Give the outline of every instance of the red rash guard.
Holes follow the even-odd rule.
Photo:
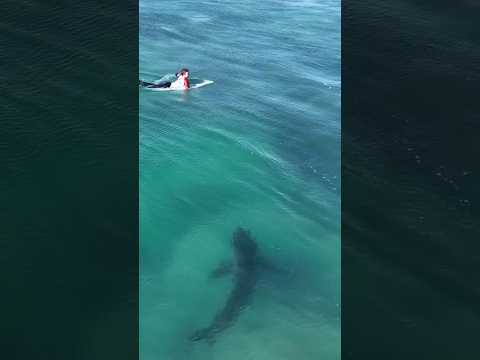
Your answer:
[[[184,86],[187,88],[191,87],[190,86],[188,78],[184,78]]]

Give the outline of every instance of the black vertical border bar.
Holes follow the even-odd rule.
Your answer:
[[[138,25],[138,0],[115,1],[89,0],[76,1],[4,0],[1,7],[0,34],[0,206],[1,212],[0,243],[1,309],[0,332],[1,356],[6,359],[90,360],[99,359],[138,359]]]
[[[478,336],[480,332],[480,228],[479,156],[480,100],[480,5],[473,1],[415,1],[343,0],[342,5],[342,359],[480,359]]]

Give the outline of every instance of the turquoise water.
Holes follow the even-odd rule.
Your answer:
[[[189,67],[193,78],[214,80],[215,84],[187,92],[156,92],[140,89],[140,351],[142,360],[207,359],[211,360],[260,359],[340,359],[340,4],[338,0],[316,1],[186,1],[164,2],[140,0],[140,78],[147,80],[158,79],[185,66]],[[213,345],[203,342],[191,342],[188,338],[195,330],[207,326],[226,301],[232,285],[231,277],[209,281],[208,274],[219,262],[232,257],[230,237],[237,226],[248,228],[257,239],[260,250],[272,262],[286,270],[286,274],[263,273],[249,305],[243,310],[232,327],[221,333]]]

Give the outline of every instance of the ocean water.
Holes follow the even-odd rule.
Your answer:
[[[445,2],[408,0],[404,1],[346,1],[342,10],[342,275],[342,343],[344,359],[479,359],[478,335],[480,331],[480,288],[477,275],[480,267],[480,228],[480,193],[478,183],[479,166],[478,131],[479,118],[477,89],[480,82],[480,29],[478,23],[480,5],[478,1]]]
[[[192,79],[211,79],[215,84],[186,92],[156,92],[139,88],[140,116],[140,352],[142,360],[208,359],[213,360],[258,359],[340,359],[340,0],[279,1],[166,1],[140,0],[140,79],[157,80],[183,67],[189,67]],[[249,229],[256,239],[263,255],[287,272],[282,274],[263,272],[250,302],[231,327],[218,335],[215,343],[193,342],[188,339],[194,331],[207,326],[226,301],[232,285],[231,277],[209,281],[209,273],[222,261],[232,257],[231,238],[233,231],[239,226]]]
[[[1,215],[0,240],[1,253],[0,260],[2,291],[0,306],[3,310],[0,331],[3,358],[20,359],[133,359],[136,353],[138,315],[137,302],[138,280],[138,129],[137,116],[138,12],[136,0],[118,2],[91,0],[72,2],[17,1],[4,0],[0,22],[2,50],[0,57],[0,167],[2,175],[0,182]]]

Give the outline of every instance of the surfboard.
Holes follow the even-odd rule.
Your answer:
[[[191,83],[190,88],[187,90],[197,89],[214,83],[214,81],[208,80],[200,80],[199,82]],[[161,88],[152,88],[144,87],[144,89],[152,91],[164,91],[162,92],[169,91],[185,91],[185,89],[181,89]]]

